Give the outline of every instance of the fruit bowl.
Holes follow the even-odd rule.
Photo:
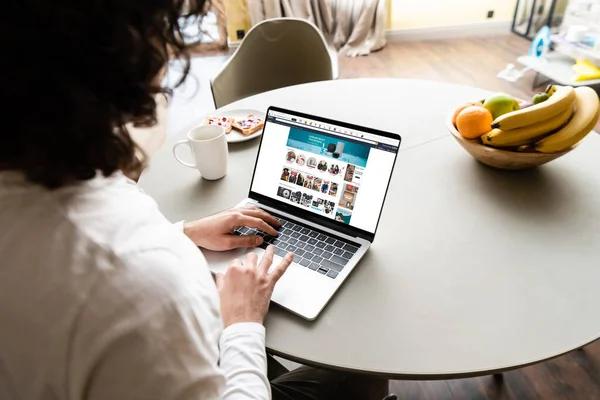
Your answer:
[[[449,116],[447,124],[448,129],[452,135],[465,150],[478,161],[491,167],[507,170],[518,170],[536,167],[545,164],[558,158],[570,152],[576,145],[572,146],[566,150],[561,152],[548,154],[536,152],[517,152],[498,149],[486,146],[475,140],[470,140],[462,137],[452,122],[452,115]]]

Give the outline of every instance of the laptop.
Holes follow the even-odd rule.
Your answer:
[[[248,197],[237,206],[255,205],[275,216],[282,224],[277,238],[247,227],[236,228],[234,235],[262,235],[265,243],[259,248],[234,250],[227,252],[204,252],[212,272],[225,272],[231,260],[235,258],[243,259],[248,251],[255,251],[260,257],[270,243],[276,247],[273,266],[278,265],[287,252],[294,252],[294,260],[274,289],[272,301],[302,318],[314,320],[355,268],[374,240],[401,140],[399,135],[270,106],[267,113]]]

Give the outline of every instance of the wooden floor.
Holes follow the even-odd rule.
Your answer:
[[[423,79],[478,87],[489,90],[509,93],[520,97],[529,98],[532,93],[533,72],[529,73],[521,80],[514,84],[498,79],[496,75],[510,63],[517,65],[516,58],[527,53],[530,42],[514,35],[509,35],[467,39],[456,39],[441,41],[409,42],[389,45],[381,51],[372,54],[367,57],[355,58],[340,57],[340,78],[383,77]]]
[[[531,70],[519,81],[512,83],[497,78],[497,74],[511,62],[519,69],[524,68],[515,61],[520,56],[528,53],[531,42],[512,34],[499,36],[416,42],[388,45],[382,50],[366,57],[352,58],[341,56],[339,60],[340,72],[340,79],[348,78],[381,77],[423,79],[478,87],[492,91],[507,93],[528,100],[534,94],[545,89],[545,85],[532,90],[535,73]],[[596,132],[600,132],[600,121],[596,126]]]
[[[443,381],[392,381],[390,387],[391,392],[397,394],[400,399],[421,400],[526,400],[532,399],[547,400],[565,399],[574,400],[591,400],[600,399],[600,342],[596,342],[584,348],[544,363],[505,373],[499,379],[493,376]]]
[[[526,53],[531,43],[514,35],[495,37],[418,42],[389,45],[383,50],[366,57],[352,59],[340,56],[340,78],[385,77],[423,79],[467,85],[507,93],[527,99],[534,93],[532,86],[534,74],[530,72],[520,81],[511,84],[495,77],[509,63],[516,63],[516,58]],[[527,400],[531,399],[548,400],[562,399],[583,400],[600,399],[600,341],[582,349],[541,364],[505,373],[500,380],[492,376],[444,381],[392,381],[390,390],[398,395],[400,399],[422,400]]]
[[[385,77],[423,79],[474,86],[494,91],[505,92],[523,98],[529,98],[534,92],[531,88],[534,74],[530,72],[521,80],[513,84],[501,80],[496,77],[497,73],[509,63],[516,63],[516,57],[527,53],[530,42],[513,35],[495,37],[418,42],[389,45],[384,49],[367,57],[353,58],[340,57],[340,78]],[[392,381],[391,391],[398,394],[400,399],[461,400],[527,400],[531,399],[546,400],[564,399],[577,400],[600,400],[600,341],[585,348],[544,363],[503,374],[503,380],[498,380],[491,376],[447,381]],[[180,103],[182,118],[175,118],[169,132],[175,132],[189,115],[200,115],[213,109],[209,87],[208,78],[216,73],[228,57],[195,58],[192,68],[197,79],[178,91],[184,94],[175,97],[174,101]],[[403,357],[397,354],[390,357]]]

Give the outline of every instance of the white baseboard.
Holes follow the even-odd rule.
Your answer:
[[[510,33],[511,21],[505,20],[491,21],[480,22],[451,26],[438,26],[430,27],[389,30],[385,33],[388,43],[396,43],[410,41],[417,41],[436,40],[452,38],[498,35],[506,34]]]

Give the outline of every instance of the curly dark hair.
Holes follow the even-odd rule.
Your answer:
[[[15,4],[14,11],[1,13],[0,22],[4,77],[2,86],[4,93],[4,125],[0,135],[0,170],[20,171],[31,181],[51,189],[93,178],[99,170],[106,177],[119,170],[131,176],[141,172],[144,161],[136,158],[137,147],[125,127],[129,122],[137,126],[151,126],[157,123],[155,98],[158,93],[170,94],[172,88],[161,87],[161,75],[170,59],[183,59],[184,73],[175,86],[183,82],[189,70],[189,57],[183,31],[188,23],[205,12],[210,0],[24,0]]]

